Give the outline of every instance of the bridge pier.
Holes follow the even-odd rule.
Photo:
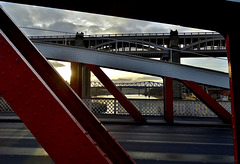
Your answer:
[[[174,80],[172,81],[173,89],[173,99],[182,99],[182,84],[178,81]],[[179,49],[179,42],[178,31],[172,31],[171,29],[170,36],[170,43],[169,47],[173,49]],[[179,63],[180,63],[180,54],[179,52],[170,50],[170,62]]]
[[[90,89],[91,77],[89,69],[83,64],[77,63],[72,62],[71,65],[71,72],[72,72],[70,81],[70,85],[77,94],[82,98],[90,98]],[[84,47],[85,47],[84,40],[83,35],[84,37],[83,33],[77,33],[75,39],[75,46]]]

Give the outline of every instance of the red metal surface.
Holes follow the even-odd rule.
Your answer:
[[[166,77],[164,77],[164,118],[167,123],[173,123],[174,121],[173,116],[174,118],[173,113],[173,91],[172,82],[172,78]]]
[[[40,76],[48,86],[54,93],[63,104],[69,111],[76,120],[88,133],[104,152],[110,158],[113,163],[135,163],[132,159],[116,141],[103,126],[86,106],[82,101],[71,88],[52,67],[35,47],[27,37],[23,34],[2,9],[0,9],[0,15],[1,19],[0,28],[14,45],[21,53],[28,62]],[[64,150],[68,151],[67,149]]]
[[[232,41],[230,45],[230,37],[233,37],[233,35],[229,36],[228,34],[225,39],[226,43],[227,53],[228,60],[229,74],[230,92],[231,98],[231,102],[232,122],[233,140],[234,146],[234,150],[235,164],[237,164],[239,163],[240,153],[240,149],[239,151],[240,145],[240,124],[239,126],[240,120],[240,94],[239,96],[240,90],[239,92],[240,76],[239,78],[240,70],[238,60],[238,55],[239,54],[235,54],[239,52],[239,46],[236,41],[236,39],[234,43],[233,41],[234,37],[231,41]],[[235,49],[237,45],[237,50],[236,52],[236,48],[235,51],[232,50],[234,47]],[[233,61],[234,59],[235,57],[235,61]]]
[[[95,75],[108,90],[118,101],[132,117],[135,121],[141,122],[145,122],[146,120],[138,110],[126,97],[115,85],[107,76],[99,67],[94,65],[86,64],[86,65],[90,71],[91,70]]]
[[[84,163],[112,163],[105,154],[93,140],[83,127],[76,121],[50,89],[33,69],[12,47],[1,33],[0,38],[0,47],[1,51],[0,58],[0,69],[1,73],[0,84],[0,93],[6,100],[12,108],[18,115],[38,141],[44,148],[55,163],[76,163],[80,161]]]
[[[199,99],[221,119],[225,122],[227,123],[231,123],[231,114],[226,110],[214,99],[207,93],[196,83],[195,82],[183,80],[182,82],[196,95]]]

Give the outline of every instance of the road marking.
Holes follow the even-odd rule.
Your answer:
[[[37,156],[48,156],[47,152],[42,148],[36,148],[20,147],[0,147],[0,155],[22,155]]]

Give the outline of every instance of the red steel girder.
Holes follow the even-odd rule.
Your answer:
[[[228,61],[229,73],[230,92],[231,98],[231,102],[232,122],[233,140],[234,146],[234,152],[235,164],[239,164],[240,152],[240,103],[240,86],[239,88],[240,82],[240,76],[239,57],[239,33],[235,33],[228,34],[225,39],[226,41],[226,45]]]
[[[146,120],[138,110],[126,97],[115,85],[101,69],[97,66],[89,64],[84,64],[89,68],[87,69],[91,70],[94,74],[108,90],[118,101],[132,117],[135,121],[141,122],[145,122]]]
[[[31,42],[18,28],[4,11],[1,7],[0,12],[1,21],[0,28],[18,50],[31,65],[34,69],[63,104],[69,111],[75,119],[88,133],[110,159],[114,163],[135,163],[132,159],[116,141],[109,133],[101,123],[97,119],[93,114],[65,81],[61,77],[55,70],[46,60],[43,56],[35,47]]]
[[[1,32],[0,39],[0,47],[1,51],[0,56],[0,93],[6,100],[32,133],[54,161],[56,163],[76,163],[80,161],[84,163],[112,163],[105,154],[94,141],[88,133],[75,119],[67,110],[65,107],[51,90],[43,81],[30,65],[17,50],[12,47],[6,37]]]
[[[225,122],[227,123],[231,123],[231,114],[225,109],[214,99],[207,93],[196,83],[191,81],[182,80],[182,81],[197,97],[213,112],[221,119]]]
[[[167,123],[172,123],[174,122],[173,109],[173,92],[172,81],[173,79],[168,77],[164,77],[164,118]]]

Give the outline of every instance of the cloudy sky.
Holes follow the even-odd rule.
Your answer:
[[[19,27],[29,27],[62,31],[74,33],[79,32],[83,32],[86,34],[104,34],[127,33],[168,33],[171,29],[174,30],[176,29],[180,32],[191,32],[202,31],[202,30],[190,28],[187,28],[179,26],[160,23],[156,23],[152,22],[136,20],[123,18],[108,16],[79,12],[40,7],[24,5],[14,4],[2,2],[0,0],[0,3],[7,12]],[[57,34],[51,32],[23,29],[27,35],[38,35]]]
[[[144,21],[123,18],[93,14],[64,10],[32,6],[15,4],[7,3],[0,1],[0,4],[9,15],[19,27],[26,27],[49,30],[62,31],[66,33],[60,33],[41,30],[32,30],[24,28],[20,28],[29,36],[44,35],[64,35],[68,32],[74,34],[77,32],[83,32],[88,35],[95,34],[106,34],[129,33],[168,33],[172,30],[177,30],[181,33],[182,32],[202,32],[207,30],[202,30],[198,29],[190,28],[174,25],[159,23]],[[211,59],[183,59],[181,62],[185,64],[193,65],[201,67],[210,68],[227,72],[227,62],[221,60]],[[132,81],[157,80],[156,78],[147,76],[131,75],[127,74],[124,72],[106,71],[110,77],[116,81],[125,81],[127,82]],[[63,72],[67,69],[65,67],[69,68],[69,64],[55,62],[53,63],[57,68],[57,69]],[[69,79],[69,71],[65,71],[65,78]]]

